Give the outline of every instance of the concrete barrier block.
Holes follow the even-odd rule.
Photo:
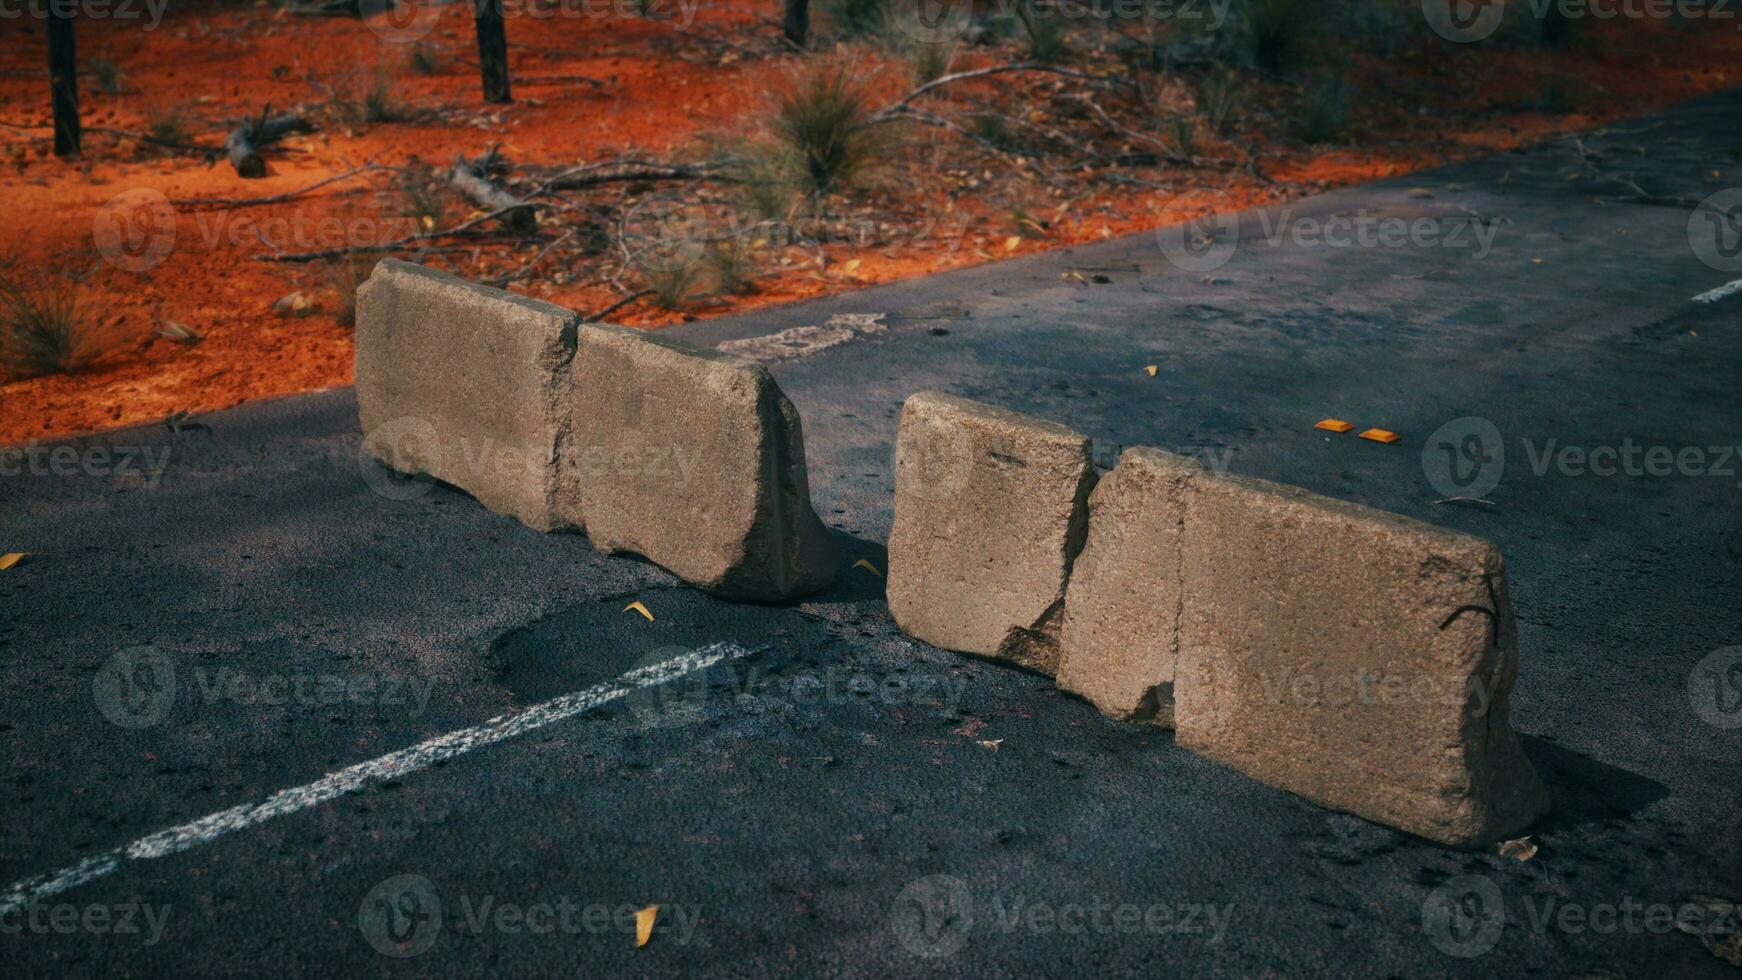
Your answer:
[[[389,259],[381,261],[357,294],[355,382],[365,451],[397,471],[428,474],[466,491],[485,506],[543,531],[560,527],[562,483],[556,454],[569,413],[569,377],[578,317],[567,309],[479,285],[410,263]]]
[[[1110,717],[1128,721],[1151,721],[1171,728],[1173,720],[1174,681],[1185,592],[1184,575],[1185,498],[1189,482],[1204,472],[1196,461],[1141,446],[1124,452],[1117,466],[1099,481],[1089,500],[1087,542],[1072,571],[1065,601],[1060,647],[1059,686],[1083,696]]]
[[[587,324],[580,327],[573,370],[572,422],[565,453],[565,482],[577,489],[563,500],[579,502],[566,516],[583,526],[599,550],[640,554],[697,586],[729,598],[777,601],[828,586],[838,572],[837,550],[810,502],[800,415],[762,364],[623,327]]]
[[[1050,674],[1057,672],[1057,641],[1066,582],[1085,535],[1087,499],[1094,481],[1089,439],[1060,425],[932,391],[911,396],[904,406],[897,439],[894,522],[889,542],[888,599],[893,616],[904,632],[941,648],[1001,657]]]
[[[1509,701],[1517,670],[1517,639],[1502,557],[1494,545],[1478,538],[1274,483],[1206,474],[1188,481],[1185,497],[1181,640],[1175,688],[1177,744],[1305,798],[1451,845],[1483,844],[1516,833],[1548,809],[1546,793],[1509,723]]]

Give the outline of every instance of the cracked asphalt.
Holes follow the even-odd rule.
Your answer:
[[[831,590],[784,606],[734,605],[696,593],[649,563],[595,554],[583,536],[537,534],[444,486],[379,493],[359,463],[354,395],[343,389],[248,405],[180,430],[134,429],[0,456],[0,550],[31,553],[0,576],[3,766],[0,874],[7,884],[57,872],[157,832],[717,642],[751,651],[695,675],[164,857],[130,862],[0,918],[0,951],[12,976],[535,975],[891,976],[1169,974],[1216,976],[1735,976],[1677,916],[1700,895],[1742,900],[1742,651],[1742,459],[1742,293],[1702,304],[1691,299],[1741,277],[1689,209],[1632,202],[1606,175],[1625,173],[1658,196],[1703,199],[1742,178],[1742,92],[1567,142],[1558,142],[1250,214],[1183,259],[1166,234],[1108,241],[672,331],[708,344],[871,313],[886,329],[770,366],[803,415],[814,501],[843,546],[843,575]],[[874,569],[883,570],[892,503],[891,445],[902,400],[931,387],[1059,420],[1093,437],[1104,466],[1126,445],[1150,445],[1492,538],[1507,554],[1523,649],[1512,719],[1555,799],[1530,860],[1446,848],[1304,802],[1175,748],[1169,732],[1108,721],[1043,677],[909,641],[892,626]],[[1414,244],[1343,242],[1356,219],[1432,232]],[[1313,429],[1327,415],[1401,434],[1393,446]],[[662,906],[650,943],[635,948],[634,911]]]

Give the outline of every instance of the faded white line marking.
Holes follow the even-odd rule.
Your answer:
[[[723,342],[716,346],[720,351],[761,361],[775,361],[805,357],[866,335],[886,332],[887,327],[881,322],[887,313],[841,314],[833,316],[822,326],[800,326],[761,336]]]
[[[314,806],[371,783],[405,776],[470,751],[510,739],[588,711],[643,688],[659,685],[725,661],[748,655],[751,651],[730,643],[719,643],[628,672],[612,681],[543,702],[517,714],[502,716],[332,773],[312,783],[281,791],[259,803],[243,804],[161,831],[61,870],[15,882],[0,899],[0,916],[116,871],[124,862],[161,858],[211,842],[227,834]]]
[[[1693,302],[1705,304],[1713,303],[1738,293],[1742,293],[1742,278],[1693,297]]]

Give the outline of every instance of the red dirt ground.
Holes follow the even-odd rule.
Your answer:
[[[136,274],[98,259],[92,224],[111,197],[134,188],[153,188],[172,199],[256,197],[292,191],[360,164],[444,163],[497,141],[516,164],[560,165],[637,154],[669,160],[701,160],[700,139],[745,131],[764,114],[770,89],[789,83],[796,57],[777,52],[774,3],[731,2],[704,10],[687,34],[641,19],[508,21],[517,102],[503,107],[482,104],[464,5],[448,6],[428,43],[442,66],[433,76],[405,69],[406,47],[385,44],[351,19],[289,16],[266,7],[173,11],[155,32],[113,21],[80,22],[79,54],[121,66],[121,92],[103,95],[88,76],[80,82],[85,126],[142,132],[153,107],[184,106],[192,139],[215,144],[227,126],[267,105],[288,108],[320,101],[318,85],[355,83],[360,73],[391,72],[395,99],[418,111],[410,121],[324,127],[268,153],[271,175],[242,181],[226,163],[161,152],[124,137],[87,131],[83,158],[65,163],[49,155],[44,27],[31,19],[9,22],[0,68],[0,168],[7,220],[0,233],[17,272],[82,275],[82,308],[124,341],[80,373],[0,383],[0,445],[159,420],[177,411],[204,412],[254,399],[349,384],[352,376],[353,336],[330,312],[278,317],[271,304],[293,290],[324,293],[320,267],[258,261],[262,233],[288,252],[334,245],[331,218],[362,219],[374,241],[410,233],[385,180],[345,182],[284,204],[233,211],[178,209],[175,248],[159,266]],[[876,179],[880,200],[939,215],[951,230],[876,247],[825,246],[822,261],[764,267],[753,295],[718,297],[683,314],[632,303],[611,318],[641,327],[785,302],[1178,222],[1207,210],[1243,207],[1420,169],[1645,112],[1732,84],[1742,37],[1733,27],[1676,31],[1663,24],[1605,24],[1604,43],[1549,50],[1432,49],[1395,62],[1357,56],[1343,66],[1369,92],[1343,145],[1311,148],[1291,141],[1260,113],[1242,125],[1239,151],[1255,151],[1267,181],[1243,167],[1143,170],[1144,180],[1173,183],[1173,192],[1085,179],[1064,190],[1043,187],[1023,209],[1039,222],[1011,218],[1030,186],[989,154],[963,168],[959,138],[932,128],[910,138],[955,147],[948,173],[886,172]],[[609,307],[625,290],[545,270],[510,287],[588,312]],[[883,49],[857,45],[850,62],[872,90],[891,101],[912,86],[903,64]],[[440,254],[454,271],[481,279],[531,259],[531,248]],[[1573,112],[1549,116],[1530,108],[1545,79],[1573,80]],[[205,340],[184,346],[155,334],[165,320],[192,326]],[[955,69],[1010,60],[1010,53],[974,48],[960,54]],[[961,87],[989,92],[1018,84],[1004,77]],[[755,46],[754,51],[696,39],[704,34]],[[581,74],[602,84],[536,81]]]

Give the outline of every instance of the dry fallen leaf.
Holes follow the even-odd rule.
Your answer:
[[[203,339],[203,334],[184,324],[173,320],[162,320],[163,326],[158,329],[157,334],[175,342],[188,345],[196,344]]]
[[[642,948],[649,942],[659,909],[658,905],[653,905],[638,911],[636,915],[636,948]]]
[[[272,309],[278,316],[303,316],[313,312],[317,309],[317,304],[299,289],[281,297],[273,303]]]
[[[1498,847],[1498,852],[1500,856],[1513,858],[1522,862],[1531,860],[1539,851],[1538,845],[1528,837],[1504,841]]]
[[[0,556],[0,570],[10,569],[16,565],[25,557],[27,553],[18,552],[20,553],[7,553]]]
[[[884,578],[884,574],[866,559],[860,559],[853,563],[852,567],[857,568],[862,567],[878,577],[879,579]]]
[[[1146,365],[1144,369],[1147,375],[1153,378],[1157,376],[1158,370],[1158,365],[1152,365]]]
[[[1004,243],[1004,247],[1006,251],[1015,251],[1021,244],[1022,240],[1020,236],[1009,236]]]
[[[639,613],[649,621],[654,621],[654,616],[642,601],[637,600],[632,602],[624,607],[623,611],[628,611],[633,610]]]

